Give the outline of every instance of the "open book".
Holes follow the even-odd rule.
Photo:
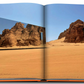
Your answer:
[[[84,82],[84,13],[83,8],[84,10],[84,5],[80,5],[60,4],[51,4],[43,6],[43,5],[31,3],[18,3],[16,4],[0,4],[0,82],[5,81],[43,81],[80,81]]]

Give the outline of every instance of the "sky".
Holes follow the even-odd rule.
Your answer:
[[[48,4],[50,5],[46,5],[45,8],[45,21],[46,35],[46,39],[47,43],[49,41],[58,39],[59,34],[65,30],[68,29],[70,24],[78,19],[82,20],[83,22],[84,20],[84,5],[78,5],[74,4],[76,5],[66,4]],[[24,27],[26,27],[26,24],[31,24],[39,26],[43,26],[41,27],[45,26],[43,24],[43,6],[39,4],[29,3],[14,3],[16,4],[12,3],[14,4],[0,4],[0,35],[4,29],[10,29],[14,26],[16,22],[21,22],[25,24]]]
[[[43,6],[39,4],[29,3],[14,3],[16,4],[13,3],[11,4],[0,4],[0,18],[2,18],[16,21],[25,23],[30,24],[41,26],[43,27]]]
[[[58,39],[59,34],[65,30],[68,29],[70,24],[78,19],[82,20],[83,22],[84,20],[84,5],[78,5],[64,4],[49,4],[51,5],[47,5],[45,8],[45,18],[46,16],[45,20],[46,34],[47,39],[46,37],[47,42],[50,41]]]
[[[1,18],[0,19],[0,34],[2,34],[2,31],[5,29],[10,29],[18,22],[16,21],[7,19]],[[23,23],[25,28],[26,28],[27,24],[27,23],[20,22]]]
[[[6,29],[11,29],[18,21],[11,20],[2,18],[0,18],[0,34],[2,34],[3,30]],[[26,29],[27,23],[20,22],[24,24],[24,29],[25,27]],[[43,41],[43,33],[41,31],[41,38]]]

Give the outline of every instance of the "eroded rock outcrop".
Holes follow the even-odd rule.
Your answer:
[[[45,30],[45,28],[43,27],[41,27],[29,24],[25,27],[27,28],[24,28],[24,23],[23,25],[20,21],[19,23],[16,23],[15,26],[14,26],[10,29],[6,29],[2,31],[2,34],[0,38],[1,38],[0,41],[0,47],[7,46],[12,46],[10,47],[15,46],[24,46],[33,45],[37,46],[41,44],[41,32],[44,32]]]
[[[77,21],[71,23],[69,29],[65,30],[67,31],[62,33],[67,33],[63,36],[65,36],[65,38],[64,42],[70,42],[74,43],[75,41],[75,43],[80,42],[84,42],[84,22],[78,19]]]
[[[60,39],[66,36],[66,34],[68,30],[67,28],[64,32],[60,33],[59,37],[57,38]]]

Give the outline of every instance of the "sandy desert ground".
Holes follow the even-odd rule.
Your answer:
[[[57,40],[55,40],[51,41],[46,44],[46,74],[46,79],[84,79],[84,43],[65,43],[63,42],[64,38],[61,39]],[[43,49],[31,49],[25,50],[25,49],[23,50],[14,50],[0,51],[0,78],[42,78],[43,76]],[[16,48],[15,46],[14,48]]]
[[[48,47],[46,51],[46,60],[47,58],[46,63],[46,68],[47,66],[46,71],[46,78],[49,79],[84,79],[84,43],[66,43],[62,42],[64,41],[64,38],[61,39],[57,40],[54,40],[47,43],[47,47]]]
[[[43,63],[42,65],[43,61],[43,49],[25,49],[23,50],[6,50],[0,51],[0,78],[42,78],[43,76],[43,71],[42,73],[43,67]],[[33,48],[31,47],[35,48],[35,46],[31,46],[27,47],[28,46],[21,47],[23,46],[19,47],[15,47],[17,46],[11,48]],[[39,46],[37,47],[41,47],[43,46]],[[2,48],[5,49],[5,48],[6,47]],[[9,46],[8,49],[10,48]],[[1,47],[0,49],[2,49]]]

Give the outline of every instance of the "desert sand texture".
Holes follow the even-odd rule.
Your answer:
[[[46,78],[49,79],[84,79],[84,43],[67,43],[63,42],[65,38],[65,37],[58,40],[54,40],[49,42],[47,42],[46,57]]]
[[[47,47],[46,50],[46,69],[45,67],[46,71],[46,75],[45,73],[46,79],[84,79],[84,43],[67,43],[63,42],[65,38],[62,38],[62,39],[50,41],[51,42],[47,42],[46,47]],[[26,49],[22,50],[9,50],[5,51],[7,50],[0,51],[0,78],[42,78],[43,76],[43,49],[28,49],[24,50]],[[17,47],[13,47],[11,48],[15,48]],[[21,47],[22,49],[22,46]]]
[[[4,50],[0,51],[0,79],[9,78],[42,78],[43,76],[43,49],[25,49],[21,50]],[[35,46],[21,46],[19,47],[15,46],[13,47],[1,47],[0,49],[5,49],[9,48],[7,49],[20,48],[35,48]],[[41,47],[43,46],[39,46],[37,47]]]

